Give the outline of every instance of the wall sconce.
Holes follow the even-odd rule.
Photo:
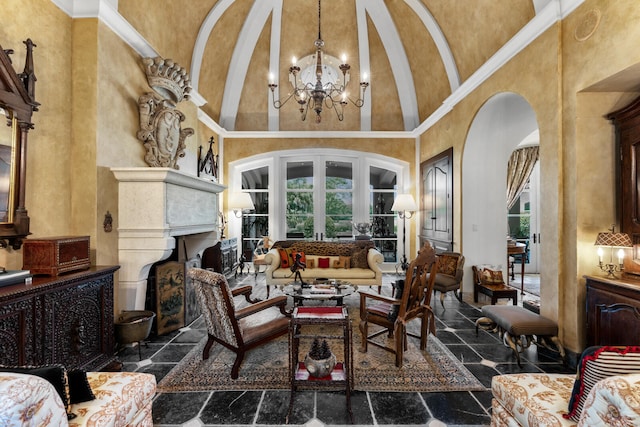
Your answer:
[[[403,254],[400,266],[404,272],[407,270],[409,264],[406,255],[406,219],[410,219],[417,210],[416,202],[411,194],[399,194],[394,201],[394,202],[390,210],[398,212],[398,216],[403,219]]]
[[[599,260],[599,266],[601,270],[607,273],[606,277],[617,278],[615,274],[617,271],[621,272],[624,270],[624,266],[623,262],[625,254],[624,248],[629,248],[633,246],[630,236],[626,233],[615,233],[615,225],[613,225],[609,232],[604,232],[598,233],[595,244],[595,246],[598,246],[597,252]],[[609,248],[610,254],[610,259],[608,263],[603,263],[604,248]],[[613,258],[614,249],[618,249],[617,256],[618,263],[614,265]]]

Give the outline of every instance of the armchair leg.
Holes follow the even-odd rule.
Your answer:
[[[367,352],[368,346],[368,340],[367,342],[368,334],[368,324],[366,320],[366,316],[365,314],[365,318],[360,322],[359,327],[362,337],[362,341],[361,352]]]
[[[440,292],[440,302],[442,307],[445,308],[444,306],[444,302],[445,294],[444,292]]]
[[[210,333],[208,336],[208,340],[203,350],[203,360],[205,360],[209,358],[209,353],[210,349],[214,343],[215,342],[214,338]]]
[[[231,371],[231,378],[233,379],[237,379],[239,374],[239,369],[244,357],[244,351],[238,351],[237,354],[234,364]]]

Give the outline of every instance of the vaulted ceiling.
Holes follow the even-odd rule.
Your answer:
[[[225,129],[240,131],[412,131],[426,120],[462,85],[479,74],[485,64],[547,7],[552,7],[561,0],[321,0],[321,30],[326,58],[346,56],[351,68],[350,94],[356,96],[361,75],[366,72],[369,83],[363,108],[349,105],[345,109],[343,121],[339,121],[333,111],[323,110],[321,123],[316,123],[312,112],[302,122],[296,102],[292,100],[279,110],[272,107],[271,93],[267,86],[270,72],[275,76],[281,98],[289,93],[288,71],[292,57],[302,58],[315,52],[314,43],[318,35],[318,0],[177,0],[160,4],[155,0],[118,0],[118,11],[163,57],[171,58],[189,69],[194,90],[204,100],[201,109]]]

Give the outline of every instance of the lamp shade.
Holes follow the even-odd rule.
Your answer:
[[[234,210],[253,210],[255,207],[251,198],[250,194],[245,192],[234,192],[229,195],[228,203],[229,209]]]
[[[597,236],[595,244],[597,246],[603,246],[608,247],[621,248],[632,247],[633,245],[629,235],[626,233],[600,232]]]
[[[411,194],[399,194],[396,198],[391,208],[392,211],[401,212],[414,212],[418,210],[415,200]]]

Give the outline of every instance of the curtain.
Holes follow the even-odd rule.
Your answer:
[[[515,150],[512,154],[508,162],[507,181],[507,210],[511,209],[521,193],[525,186],[538,159],[539,146],[532,146]]]

